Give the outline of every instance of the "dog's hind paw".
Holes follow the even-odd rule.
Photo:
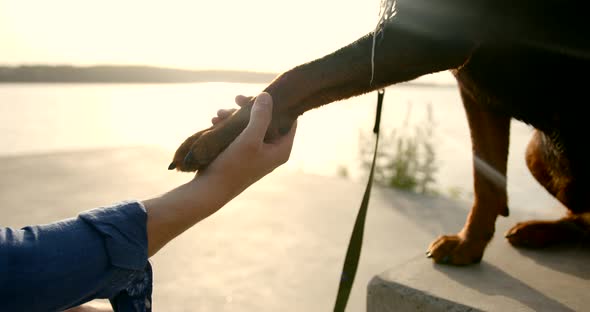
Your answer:
[[[518,223],[507,232],[505,236],[512,245],[517,247],[534,248],[541,248],[559,244],[574,243],[581,241],[587,241],[590,237],[590,229],[576,214],[562,219],[554,221],[531,221]]]
[[[441,264],[462,265],[467,265],[480,262],[484,251],[488,241],[470,240],[466,240],[457,235],[445,235],[440,237],[431,243],[426,254],[428,258],[432,258],[434,262]]]

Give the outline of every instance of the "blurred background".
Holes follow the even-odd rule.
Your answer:
[[[120,200],[155,196],[189,179],[190,175],[166,171],[175,148],[190,134],[207,127],[218,109],[233,107],[235,94],[256,95],[278,74],[300,64],[321,57],[363,36],[376,26],[380,1],[303,0],[299,1],[158,1],[0,0],[0,149],[1,225],[12,226],[48,222]],[[302,192],[306,188],[281,188],[277,185],[293,185],[293,178],[326,181],[317,188],[327,187],[334,196],[351,187],[361,193],[366,174],[367,152],[371,147],[376,94],[367,94],[311,111],[301,117],[291,159],[266,183],[235,201],[230,208],[181,238],[161,261],[165,268],[156,271],[155,298],[167,301],[166,311],[222,310],[275,311],[287,304],[294,311],[330,306],[336,285],[337,276],[325,276],[326,285],[304,279],[319,275],[318,271],[303,273],[313,254],[330,275],[338,270],[346,246],[328,246],[334,253],[324,259],[314,251],[272,260],[265,256],[244,259],[272,245],[282,252],[288,249],[277,237],[288,239],[298,251],[298,244],[322,241],[320,237],[280,231],[292,223],[301,224],[318,217],[306,208],[286,219],[270,210],[252,218],[248,231],[261,246],[247,244],[233,213],[250,205],[282,203],[281,198]],[[390,87],[386,91],[382,129],[385,134],[379,171],[380,185],[420,194],[450,198],[469,206],[472,194],[471,159],[469,133],[456,85],[450,73],[442,72]],[[512,125],[508,181],[511,210],[555,209],[558,204],[531,178],[524,162],[524,150],[533,129],[516,121]],[[346,240],[359,199],[351,202],[346,224],[330,225],[333,230],[342,226],[343,232],[331,234]],[[309,292],[305,306],[294,291],[312,283],[326,292]],[[364,285],[356,287],[353,306],[362,307]],[[263,262],[267,270],[253,269],[244,274],[241,259],[258,269]],[[195,254],[185,255],[180,244],[194,244]],[[293,284],[282,292],[275,289],[286,278]],[[374,275],[386,269],[386,265],[370,267]],[[189,275],[180,268],[196,267]],[[287,263],[298,269],[286,269]]]

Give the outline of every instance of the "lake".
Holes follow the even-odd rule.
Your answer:
[[[199,130],[209,126],[211,118],[219,108],[230,108],[234,106],[233,99],[236,94],[253,95],[265,88],[263,84],[215,83],[186,84],[0,84],[0,155],[16,155],[37,154],[111,147],[150,145],[165,148],[172,155],[175,149],[186,137]],[[436,163],[436,189],[443,194],[453,194],[467,200],[472,196],[471,147],[467,123],[457,89],[453,87],[433,87],[401,85],[388,88],[385,97],[382,125],[384,133],[397,129],[398,133],[410,132],[412,127],[425,119],[428,105],[432,108]],[[374,119],[376,94],[372,93],[336,103],[308,112],[300,118],[297,136],[291,158],[285,166],[290,170],[306,174],[331,176],[344,175],[350,179],[365,179],[365,172],[360,165],[360,134],[370,135]],[[559,205],[531,176],[524,162],[524,150],[533,130],[528,126],[514,120],[511,130],[508,182],[511,209],[552,209]],[[169,163],[163,163],[162,168],[166,168]]]

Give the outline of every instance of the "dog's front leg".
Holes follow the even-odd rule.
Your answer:
[[[474,97],[462,88],[461,93],[470,129],[473,153],[474,189],[474,202],[463,229],[456,235],[445,235],[440,237],[431,244],[427,253],[436,263],[445,263],[457,265],[464,265],[479,262],[488,243],[492,238],[495,230],[495,222],[498,215],[508,216],[506,182],[506,173],[509,139],[510,117],[508,116],[485,110],[485,106],[477,103]]]
[[[474,45],[473,41],[444,33],[424,32],[416,29],[404,19],[396,17],[393,21],[389,22],[381,35],[377,38],[374,51],[374,61],[372,65],[373,41],[373,33],[368,34],[355,42],[331,54],[317,60],[296,67],[278,76],[265,90],[270,93],[274,100],[273,118],[266,137],[272,139],[289,129],[293,121],[300,115],[309,110],[325,104],[355,96],[396,83],[410,80],[425,74],[458,67],[467,59]],[[170,168],[182,171],[194,171],[206,167],[219,153],[225,149],[248,123],[251,103],[245,105],[224,121],[214,127],[202,131],[188,138],[177,150]]]

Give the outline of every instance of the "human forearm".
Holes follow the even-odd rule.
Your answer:
[[[176,188],[158,197],[143,201],[145,207],[147,212],[148,254],[150,257],[156,253],[171,240],[202,220],[213,214],[242,191],[239,187],[227,183],[222,179],[214,175],[203,174],[196,177],[191,181]]]

